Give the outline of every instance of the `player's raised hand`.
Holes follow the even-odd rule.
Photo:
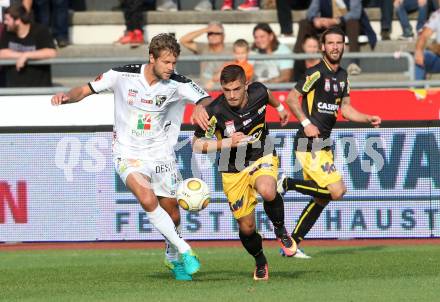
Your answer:
[[[286,110],[282,110],[284,111],[279,112],[279,114],[281,126],[283,126],[287,125],[288,122],[290,118],[290,113]]]
[[[231,137],[231,147],[236,147],[245,144],[249,141],[250,137],[241,132],[235,132]]]
[[[70,98],[69,98],[67,94],[63,92],[62,92],[55,94],[51,99],[51,103],[53,106],[57,106],[62,104],[68,102]]]
[[[304,132],[308,138],[309,137],[318,138],[320,133],[319,129],[314,125],[310,123],[310,124],[305,127],[304,128]]]
[[[197,105],[194,109],[190,119],[191,123],[199,125],[202,129],[206,131],[209,127],[209,116],[205,109],[203,105]]]
[[[368,121],[373,127],[378,128],[380,126],[381,122],[381,118],[378,116],[373,115],[368,117]]]

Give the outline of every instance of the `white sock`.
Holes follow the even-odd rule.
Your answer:
[[[165,256],[166,258],[169,262],[178,261],[179,259],[178,249],[165,238]],[[179,235],[180,233],[181,228],[180,225],[176,227],[176,231],[177,231]]]
[[[177,261],[179,260],[178,256],[178,252],[177,248],[173,245],[166,239],[165,240],[165,258],[170,262]]]
[[[165,238],[165,257],[169,262],[178,261],[179,261],[179,252],[175,246]],[[180,234],[180,226],[179,224],[176,228],[177,233]]]
[[[184,253],[192,248],[181,238],[179,233],[176,230],[173,222],[171,218],[167,212],[162,208],[158,205],[156,209],[151,212],[147,212],[147,216],[151,224],[173,245],[177,248],[179,253]]]

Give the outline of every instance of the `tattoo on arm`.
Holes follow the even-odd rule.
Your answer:
[[[348,97],[344,97],[342,100],[342,106],[346,105],[350,105],[350,98]]]
[[[300,121],[304,119],[305,117],[305,115],[301,107],[299,100],[300,93],[296,91],[292,91],[289,95],[287,100],[286,102],[288,105],[290,109],[294,114],[296,118]]]

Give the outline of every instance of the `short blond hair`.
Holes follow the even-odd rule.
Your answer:
[[[155,59],[159,57],[161,52],[164,50],[168,51],[173,54],[176,58],[180,55],[180,46],[174,36],[170,34],[165,33],[161,33],[153,37],[150,43],[149,48],[149,52],[150,56],[152,54]]]
[[[250,47],[248,42],[244,39],[237,39],[233,44],[233,48],[240,47],[246,48],[248,51]]]

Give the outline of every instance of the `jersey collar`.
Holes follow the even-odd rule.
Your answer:
[[[337,67],[339,68],[335,71],[332,69],[329,63],[326,59],[327,58],[323,57],[322,60],[324,64],[329,71],[333,73],[337,73],[335,72],[339,71],[340,66]]]

